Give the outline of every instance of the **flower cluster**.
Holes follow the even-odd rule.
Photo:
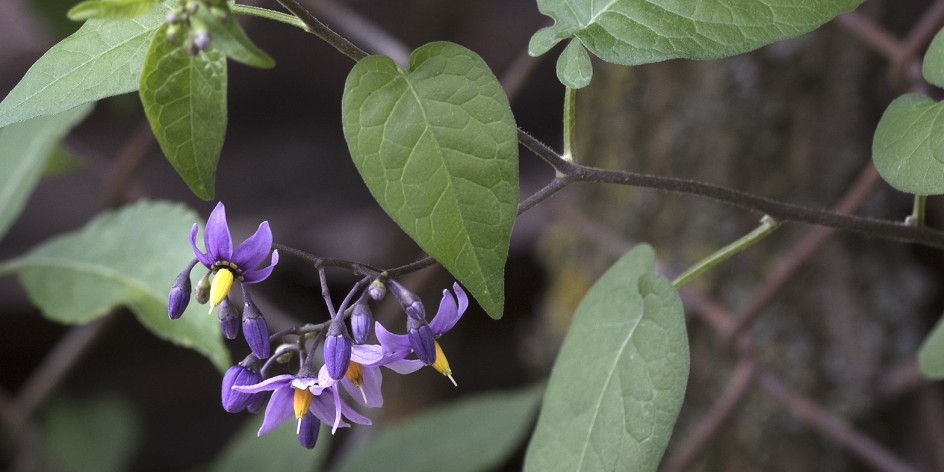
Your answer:
[[[310,324],[270,335],[264,319],[244,286],[267,279],[278,261],[278,252],[272,250],[272,235],[267,222],[262,222],[255,234],[234,249],[221,202],[209,216],[204,234],[205,253],[196,246],[197,224],[191,229],[190,240],[196,257],[173,283],[168,300],[168,313],[171,319],[178,319],[187,307],[191,294],[190,273],[198,262],[209,270],[197,285],[196,296],[198,302],[211,304],[211,311],[218,306],[221,330],[228,339],[236,338],[241,317],[244,336],[252,352],[243,361],[227,370],[223,378],[221,396],[223,408],[229,412],[257,412],[266,404],[264,422],[258,433],[263,436],[294,415],[298,439],[303,448],[315,447],[321,422],[331,425],[331,432],[354,423],[371,425],[370,419],[362,415],[352,404],[374,409],[383,405],[381,366],[399,374],[410,374],[427,364],[457,384],[438,338],[453,328],[469,305],[468,296],[458,284],[453,284],[453,293],[445,289],[436,315],[428,322],[422,301],[398,282],[381,274],[358,282],[336,310],[326,294],[330,320],[317,324]],[[395,297],[406,315],[406,334],[394,334],[373,319],[369,304],[384,297],[388,293]],[[241,283],[244,306],[241,315],[229,297],[230,289],[236,280]],[[294,374],[269,375],[269,370],[278,365],[292,365],[292,358],[298,367]],[[284,342],[271,352],[270,341]],[[259,268],[271,252],[271,263]],[[378,344],[369,343],[373,333]],[[324,272],[319,271],[324,284]]]

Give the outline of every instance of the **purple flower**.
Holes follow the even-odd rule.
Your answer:
[[[411,334],[403,335],[390,333],[379,323],[375,323],[375,331],[387,359],[403,359],[416,349],[412,338],[419,338],[424,336],[425,327],[436,338],[452,329],[468,307],[468,297],[458,284],[454,282],[453,287],[455,298],[447,290],[443,290],[443,297],[436,315],[428,325],[411,328]],[[439,343],[434,339],[434,356],[424,353],[416,352],[418,358],[426,365],[430,365],[439,372],[448,377],[455,384],[447,359]],[[417,334],[412,334],[414,330]]]
[[[332,378],[327,367],[323,366],[320,370],[318,376],[320,386],[330,386],[340,383],[353,398],[362,398],[365,406],[373,408],[382,407],[383,401],[381,390],[382,378],[379,367],[383,366],[402,374],[412,373],[425,365],[419,360],[408,360],[385,353],[381,345],[352,345],[350,362],[343,376],[339,381]]]
[[[234,280],[247,284],[257,283],[268,277],[278,261],[278,251],[272,251],[272,235],[267,222],[262,222],[255,233],[243,242],[234,250],[230,233],[226,220],[224,205],[220,202],[211,213],[207,221],[204,237],[205,254],[196,246],[196,238],[199,226],[194,223],[190,235],[190,240],[196,259],[215,274],[211,283],[210,297],[211,309],[219,304],[228,293]],[[268,266],[257,268],[269,255],[271,250],[271,262]]]
[[[298,375],[281,375],[272,377],[254,385],[244,386],[234,386],[233,389],[241,392],[256,393],[267,391],[273,392],[266,409],[263,424],[258,433],[259,437],[271,431],[294,414],[298,422],[297,433],[301,435],[302,421],[309,412],[321,421],[332,425],[332,435],[340,427],[351,426],[342,420],[342,416],[355,423],[369,425],[371,421],[357,412],[340,397],[335,385],[320,385],[319,379],[312,376],[304,367]]]

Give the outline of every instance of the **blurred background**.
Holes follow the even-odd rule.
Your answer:
[[[760,244],[708,273],[684,291],[693,362],[687,398],[663,466],[667,470],[944,470],[944,398],[939,386],[920,379],[913,355],[941,311],[939,252],[798,225],[788,225]],[[593,84],[578,93],[578,160],[592,165],[698,179],[786,201],[897,220],[910,213],[911,200],[878,181],[870,161],[872,132],[888,101],[904,91],[927,89],[912,67],[944,20],[942,2],[903,0],[895,2],[869,1],[857,11],[810,34],[737,57],[714,61],[673,61],[631,68],[595,63]],[[0,409],[4,417],[0,467],[32,466],[34,470],[192,470],[211,464],[252,418],[223,412],[219,398],[221,374],[203,357],[155,338],[121,307],[90,329],[67,327],[42,318],[12,276],[0,278]],[[375,426],[341,431],[331,445],[326,463],[336,463],[389,423],[476,393],[526,387],[546,378],[575,306],[595,279],[621,254],[640,242],[654,244],[661,270],[670,277],[753,228],[761,216],[700,198],[622,187],[583,184],[566,190],[518,218],[507,265],[505,317],[495,322],[474,305],[446,341],[459,389],[428,368],[406,377],[384,376],[385,407],[371,413]],[[341,130],[340,97],[351,62],[310,34],[261,19],[241,18],[251,38],[278,61],[270,71],[229,63],[229,127],[218,170],[216,199],[225,202],[236,241],[247,237],[261,220],[269,220],[277,242],[318,254],[390,268],[420,258],[422,252],[378,209],[350,161]],[[554,75],[555,51],[539,59],[525,55],[530,35],[549,22],[531,1],[477,0],[304,0],[314,14],[370,52],[384,52],[403,64],[409,51],[429,41],[450,40],[479,53],[506,87],[518,125],[558,149],[563,89]],[[206,217],[215,203],[196,200],[163,157],[148,128],[136,94],[107,99],[69,136],[24,212],[0,244],[0,260],[9,259],[54,236],[77,229],[99,212],[142,198],[182,201]],[[79,26],[64,18],[72,3],[59,0],[6,0],[0,3],[0,91],[4,96],[43,52]],[[254,291],[273,329],[327,319],[316,272],[305,262],[285,256],[271,278]],[[452,279],[435,266],[401,280],[432,308]],[[554,173],[524,149],[520,161],[522,197],[540,189]],[[355,280],[343,271],[328,271],[332,291],[341,298]],[[395,320],[400,310],[390,298],[374,310],[379,320]],[[525,441],[496,469],[519,470]],[[932,199],[927,224],[939,227],[944,215]],[[36,394],[25,419],[18,411],[24,394]],[[236,360],[249,350],[240,339],[229,344]],[[249,2],[278,10],[276,1]]]

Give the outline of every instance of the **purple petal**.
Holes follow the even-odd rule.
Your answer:
[[[256,436],[261,436],[273,430],[279,425],[293,415],[294,390],[289,387],[276,390],[272,395],[266,409],[263,423]]]
[[[269,378],[257,384],[251,385],[233,386],[233,389],[239,391],[252,393],[276,390],[280,388],[289,386],[295,378],[295,376],[287,374],[283,374]]]
[[[302,419],[298,429],[298,440],[302,446],[308,449],[313,449],[316,445],[321,423],[313,414],[309,412]]]
[[[389,359],[401,359],[407,356],[412,349],[407,335],[399,335],[391,333],[384,328],[379,322],[375,322],[375,333],[382,347],[384,356]]]
[[[383,406],[383,400],[381,388],[382,380],[382,376],[379,368],[362,366],[363,380],[361,387],[357,387],[347,378],[343,379],[342,383],[349,394],[358,402],[362,401],[366,397],[366,406],[372,408],[377,408]]]
[[[348,427],[351,425],[341,420],[335,425],[337,414],[332,392],[326,392],[326,395],[319,395],[314,397],[311,404],[310,411],[324,423],[333,425],[332,434],[339,427]]]
[[[373,365],[376,363],[381,362],[384,358],[382,345],[363,344],[361,345],[352,345],[351,360],[362,365]]]
[[[231,261],[244,271],[250,271],[254,269],[267,258],[272,246],[272,234],[267,221],[261,223],[255,233],[239,245],[233,254]]]
[[[225,208],[220,201],[208,218],[204,234],[204,241],[208,256],[215,262],[223,260],[227,261],[231,261],[232,255],[232,242],[225,215]]]
[[[322,365],[323,366],[319,369],[318,378],[318,394],[320,394],[325,390],[329,388],[334,385],[337,381],[331,377],[326,366]]]
[[[438,336],[452,329],[464,312],[468,306],[468,297],[458,284],[454,284],[454,289],[459,302],[458,308],[455,300],[447,290],[443,290],[443,297],[437,313],[429,325],[433,333]]]
[[[197,247],[195,242],[198,229],[198,224],[193,224],[190,234],[190,242],[194,252],[195,256],[202,264],[208,268],[210,268],[216,261],[211,259],[208,255],[204,253]]]
[[[248,284],[257,283],[267,278],[271,273],[274,267],[279,262],[279,255],[277,250],[272,251],[271,262],[269,266],[256,270],[250,270],[243,273],[243,278],[242,282]]]
[[[371,425],[372,423],[370,419],[362,415],[344,401],[340,399],[340,396],[338,396],[338,401],[340,404],[340,406],[343,416],[352,422],[364,425]]]
[[[419,359],[401,359],[385,364],[386,367],[400,374],[409,374],[415,372],[426,365]]]

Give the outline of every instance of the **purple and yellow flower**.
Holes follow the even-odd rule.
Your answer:
[[[207,221],[204,237],[205,254],[197,247],[196,240],[198,225],[194,223],[190,235],[190,241],[197,260],[214,273],[210,289],[210,300],[211,310],[221,303],[230,290],[234,281],[238,281],[243,284],[252,284],[262,281],[270,275],[278,260],[278,251],[272,251],[272,235],[267,221],[262,222],[255,233],[234,249],[226,219],[224,206],[221,201],[211,213]],[[271,250],[271,263],[264,267],[259,267],[269,255]]]
[[[447,377],[456,385],[447,359],[440,345],[436,339],[453,328],[468,307],[468,298],[466,294],[458,284],[454,283],[453,287],[455,298],[447,290],[443,290],[443,297],[436,315],[428,324],[421,324],[409,330],[408,334],[401,335],[390,333],[379,323],[375,323],[375,329],[377,337],[383,349],[383,355],[390,363],[390,359],[404,359],[413,351],[425,365],[430,365],[436,370]],[[418,340],[427,336],[433,338],[434,353],[416,352],[415,346],[426,344]],[[413,317],[408,317],[408,329],[410,327]]]

